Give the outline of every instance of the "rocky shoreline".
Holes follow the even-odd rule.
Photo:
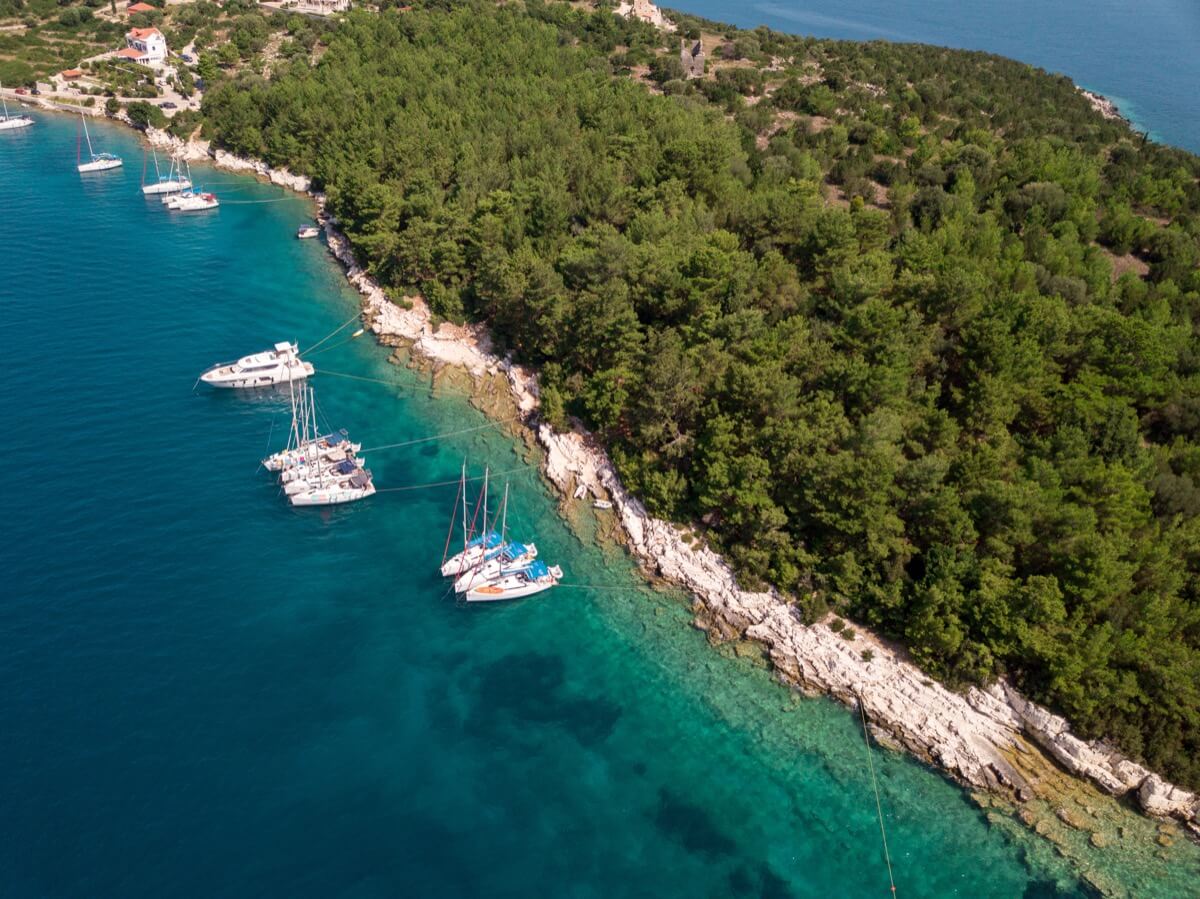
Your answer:
[[[1116,104],[1108,98],[1095,92],[1076,86],[1078,90],[1098,113],[1106,119],[1120,121],[1128,125],[1132,124],[1129,119],[1122,114]]]
[[[1071,734],[1064,719],[1023,698],[1003,680],[986,690],[972,688],[960,695],[933,681],[892,646],[860,628],[852,641],[824,624],[805,625],[793,604],[776,592],[742,591],[730,567],[718,554],[696,542],[690,530],[650,516],[641,503],[624,488],[604,451],[583,430],[562,433],[537,420],[538,392],[536,374],[494,354],[484,327],[434,326],[432,315],[420,297],[407,297],[408,309],[395,305],[359,265],[347,239],[325,218],[329,247],[362,297],[367,326],[386,343],[407,345],[413,354],[439,366],[458,366],[478,379],[496,375],[506,378],[515,404],[545,452],[545,475],[567,497],[578,490],[613,503],[631,551],[652,574],[684,587],[696,597],[697,623],[715,640],[748,639],[763,645],[781,679],[808,692],[830,695],[851,706],[860,704],[877,735],[950,774],[958,782],[1025,801],[1036,798],[1058,801],[1059,787],[1051,795],[1047,788],[1056,764],[1114,796],[1133,796],[1147,815],[1176,818],[1200,839],[1200,797],[1169,783],[1100,742],[1086,742]]]
[[[406,346],[413,355],[436,366],[460,367],[477,380],[493,377],[505,379],[519,414],[544,451],[544,474],[568,498],[578,491],[611,501],[632,553],[649,573],[685,588],[695,597],[696,626],[708,632],[711,641],[749,640],[762,645],[780,679],[811,694],[828,695],[864,711],[875,735],[883,742],[904,749],[963,784],[1022,802],[1041,799],[1063,808],[1062,770],[1113,796],[1131,798],[1146,815],[1179,821],[1193,839],[1200,840],[1200,796],[1171,784],[1100,741],[1085,741],[1072,735],[1065,720],[1023,697],[1003,680],[987,689],[956,693],[931,680],[898,649],[856,625],[851,639],[823,623],[805,625],[794,605],[776,591],[754,592],[741,589],[730,566],[690,529],[654,517],[625,489],[604,450],[582,428],[562,434],[538,419],[538,382],[533,371],[495,355],[485,326],[437,325],[421,297],[406,297],[407,309],[395,304],[358,263],[348,240],[321,209],[329,249],[344,267],[348,281],[361,295],[365,322],[383,344]],[[312,195],[321,208],[324,197],[311,191],[311,179],[209,147],[207,141],[185,141],[152,129],[145,136],[152,145],[181,152],[188,159],[206,159],[222,169],[255,175],[283,187]]]

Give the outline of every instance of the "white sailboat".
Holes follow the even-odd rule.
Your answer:
[[[274,345],[273,349],[246,356],[232,363],[218,363],[201,374],[200,381],[218,388],[250,388],[268,386],[306,379],[314,373],[313,365],[301,359],[297,343],[292,342],[281,342]]]
[[[79,149],[77,145],[77,170],[81,173],[88,173],[105,171],[117,168],[123,165],[122,159],[117,155],[105,152],[98,153],[94,151],[86,123],[86,115],[81,112],[81,120],[83,127],[83,134],[86,139],[89,153],[89,161],[85,162],[79,159]]]
[[[216,196],[210,192],[204,192],[191,181],[190,163],[187,163],[187,178],[188,186],[180,191],[164,196],[162,201],[170,210],[187,212],[211,210],[219,207],[219,202]]]
[[[501,544],[494,549],[485,551],[482,557],[456,578],[453,586],[456,593],[464,593],[474,586],[485,584],[502,576],[504,571],[524,566],[533,561],[537,555],[536,545],[508,541],[507,536],[507,511],[509,488],[507,483],[501,509]]]
[[[156,175],[154,182],[148,184],[144,183],[141,189],[144,195],[151,195],[174,194],[191,188],[192,184],[189,178],[184,177],[181,169],[177,171],[175,155],[171,156],[171,164],[166,175],[161,174],[156,151],[152,146],[152,151]]]
[[[484,485],[480,500],[482,506],[483,518],[480,536],[472,536],[467,524],[466,501],[466,477],[464,468],[462,478],[462,506],[463,550],[443,562],[440,571],[443,576],[458,578],[462,574],[481,561],[488,551],[498,548],[503,542],[502,535],[495,531],[488,531],[487,508],[488,473],[485,468]]]
[[[557,585],[564,574],[559,566],[547,566],[545,562],[537,560],[517,569],[504,571],[500,577],[487,583],[470,588],[463,596],[467,602],[486,602],[513,599],[533,595],[549,589]]]
[[[33,125],[34,121],[30,116],[24,113],[10,114],[6,101],[3,96],[2,91],[0,91],[0,104],[3,108],[3,114],[0,118],[0,131],[6,131],[15,130]]]

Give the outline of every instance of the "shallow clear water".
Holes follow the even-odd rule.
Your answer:
[[[884,40],[925,43],[994,52],[1065,74],[1084,86],[1109,96],[1139,128],[1149,130],[1153,138],[1200,153],[1200,5],[1193,0],[980,0],[765,0],[668,0],[663,5],[749,29],[763,24],[783,32],[856,40]]]
[[[279,189],[204,168],[195,177],[223,197],[217,213],[175,216],[138,193],[141,153],[132,133],[99,124],[93,137],[128,160],[123,171],[81,179],[74,171],[75,122],[42,113],[36,127],[0,141],[0,317],[4,364],[0,417],[7,428],[0,613],[0,894],[15,896],[265,895],[888,896],[862,738],[851,715],[831,702],[796,699],[752,664],[709,649],[679,598],[643,589],[623,553],[573,536],[516,439],[492,429],[365,456],[383,489],[453,478],[462,460],[515,471],[510,525],[565,568],[572,587],[504,607],[464,608],[448,598],[436,573],[455,488],[392,492],[331,511],[291,511],[256,462],[284,428],[287,398],[192,389],[197,373],[209,364],[291,338],[307,346],[353,315],[357,302],[321,243],[292,237],[311,208]],[[1077,896],[1076,877],[1046,842],[1002,820],[991,825],[957,788],[907,758],[879,751],[880,786],[901,896]],[[430,393],[427,377],[387,363],[387,351],[364,337],[315,358],[321,369],[388,381],[390,386],[327,374],[314,379],[322,412],[371,447],[488,423],[454,392]],[[1169,864],[1104,855],[1093,861],[1143,895],[1182,895],[1199,871],[1194,854],[1176,853]]]

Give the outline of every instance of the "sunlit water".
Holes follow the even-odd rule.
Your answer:
[[[492,428],[366,456],[381,489],[453,479],[462,460],[512,472],[511,528],[565,568],[568,586],[510,606],[458,606],[437,575],[455,488],[387,492],[333,511],[290,510],[256,462],[286,427],[287,397],[194,389],[204,366],[290,338],[308,346],[354,315],[356,300],[321,242],[293,238],[311,207],[280,189],[204,168],[195,177],[223,198],[218,212],[178,216],[138,193],[142,153],[131,132],[96,125],[93,139],[127,158],[123,171],[81,178],[74,170],[75,122],[42,113],[35,128],[0,139],[0,322],[4,366],[0,403],[6,446],[0,615],[0,894],[15,896],[727,896],[883,897],[889,894],[863,741],[852,716],[831,702],[797,699],[749,662],[710,649],[678,597],[646,590],[623,553],[572,534],[518,439]],[[1075,872],[1042,840],[1017,826],[990,824],[957,787],[907,758],[876,750],[883,809],[902,897],[1081,895]],[[488,424],[461,394],[429,391],[428,377],[387,362],[388,351],[364,336],[314,358],[321,370],[384,380],[391,386],[325,374],[314,379],[321,411],[370,448]],[[1191,854],[1169,864],[1113,862],[1117,876],[1146,895],[1181,895],[1198,872]]]

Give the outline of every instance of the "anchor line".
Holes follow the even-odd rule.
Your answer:
[[[304,350],[300,352],[301,356],[311,352],[351,324],[359,319],[361,312],[356,312],[352,317],[340,325],[316,343]]]
[[[486,424],[439,434],[427,437],[391,444],[365,448],[361,451],[364,455],[369,452],[377,452],[383,450],[405,447],[437,440],[447,437],[455,436],[484,430],[520,420],[519,415],[511,418],[492,422]]]
[[[880,795],[872,757],[869,732],[865,712],[865,707],[860,693],[858,694],[858,703],[863,729],[869,767],[880,829],[891,893],[893,897],[897,894],[894,880],[892,863],[888,846],[881,805]]]

